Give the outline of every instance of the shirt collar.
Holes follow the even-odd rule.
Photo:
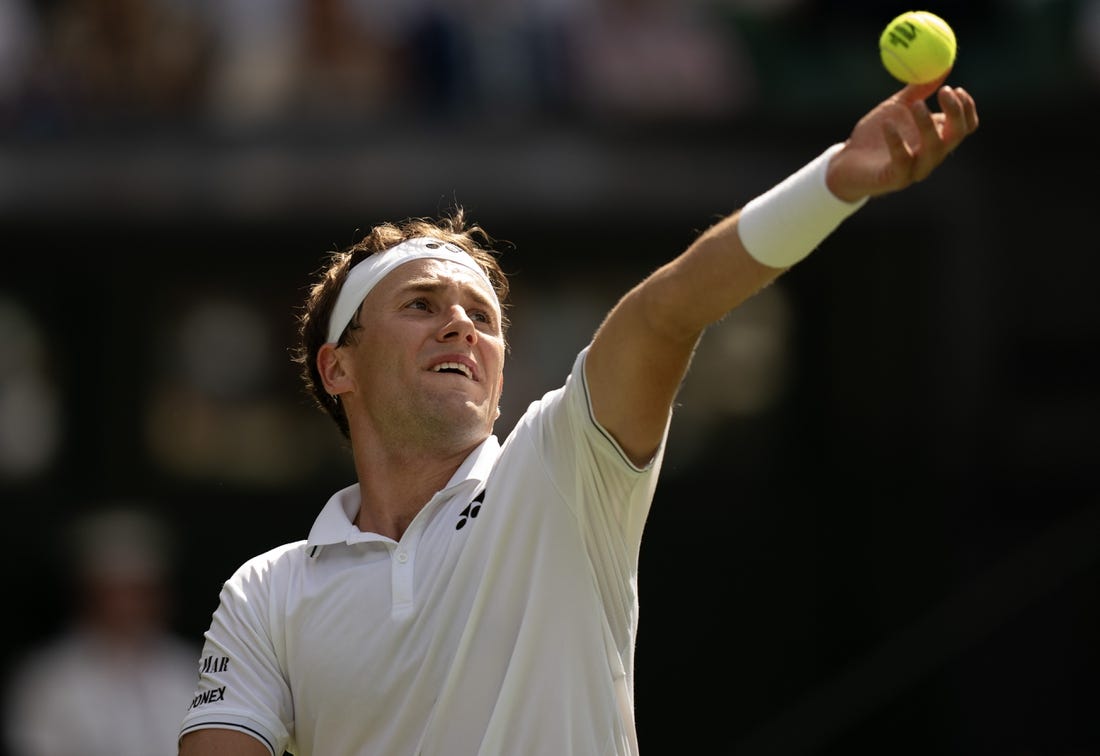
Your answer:
[[[363,540],[363,535],[354,524],[360,505],[360,485],[356,483],[338,491],[332,495],[314,522],[307,540],[307,546],[313,547],[339,543],[350,543]],[[466,494],[471,498],[484,488],[488,476],[500,454],[500,447],[497,437],[491,435],[475,448],[460,465],[446,486],[433,497],[432,501]]]

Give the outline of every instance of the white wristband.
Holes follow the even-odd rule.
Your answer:
[[[857,210],[867,201],[867,197],[852,203],[841,200],[828,189],[825,180],[829,159],[844,146],[839,143],[830,147],[816,158],[771,189],[748,202],[741,210],[738,222],[738,231],[745,248],[753,258],[765,265],[776,268],[787,268],[808,256],[845,218]]]

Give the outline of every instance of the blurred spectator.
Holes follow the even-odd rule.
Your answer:
[[[30,72],[31,62],[36,45],[38,31],[35,17],[29,5],[23,0],[0,0],[0,118],[4,117],[20,96]]]
[[[190,115],[205,84],[205,70],[208,47],[205,30],[187,4],[169,0],[67,0],[50,5],[43,44],[46,57],[41,71],[36,74],[37,99],[49,101],[64,117],[81,125],[102,121],[114,124],[125,118],[158,119],[167,124],[172,117]]]
[[[309,0],[303,5],[304,16],[299,30],[294,96],[295,112],[301,117],[332,119],[356,119],[377,114],[391,107],[399,90],[400,72],[397,41],[387,26],[370,23],[348,0]]]
[[[216,0],[203,5],[214,43],[205,107],[215,126],[232,129],[262,126],[287,116],[297,60],[294,41],[302,24],[302,0]]]
[[[77,601],[72,624],[56,638],[31,652],[5,682],[4,740],[9,753],[15,756],[166,756],[176,753],[176,736],[197,679],[198,649],[176,638],[169,626],[171,541],[163,524],[138,507],[120,507],[99,511],[78,521],[65,545]]]
[[[411,16],[401,33],[405,71],[411,95],[409,99],[412,109],[428,113],[452,115],[468,107],[471,100],[473,72],[471,42],[467,37],[461,17],[454,8],[427,3]]]
[[[573,36],[584,24],[585,0],[464,0],[446,5],[452,21],[452,59],[466,79],[459,81],[468,89],[459,93],[467,106],[473,105],[477,115],[491,114],[493,123],[555,112],[574,105],[573,81],[576,74],[571,57]],[[430,56],[430,50],[423,49],[420,57]],[[433,39],[421,37],[422,42]]]
[[[743,42],[732,27],[717,24],[702,5],[674,0],[602,0],[577,33],[575,54],[582,107],[594,115],[635,119],[690,120],[736,115],[751,103],[756,93],[756,73]]]

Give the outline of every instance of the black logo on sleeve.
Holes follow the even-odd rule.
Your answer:
[[[207,704],[223,701],[225,697],[227,686],[222,686],[199,692],[195,695],[188,710]],[[208,656],[201,659],[200,664],[200,675],[216,674],[227,671],[230,659],[224,656]]]
[[[477,517],[484,499],[486,492],[484,488],[468,505],[464,508],[460,514],[460,518],[456,525],[456,530],[461,530],[466,524],[469,519],[473,519]]]
[[[227,671],[230,658],[226,657],[209,656],[203,658],[200,663],[200,674],[214,674]]]
[[[189,707],[189,710],[205,704],[212,703],[224,700],[227,687],[222,685],[221,687],[200,692],[193,699]]]

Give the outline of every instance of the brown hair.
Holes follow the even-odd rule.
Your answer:
[[[342,250],[331,252],[326,265],[319,270],[298,316],[298,343],[291,358],[297,365],[306,391],[317,405],[334,420],[345,438],[350,438],[348,422],[341,403],[328,395],[324,388],[316,363],[317,352],[327,340],[328,321],[337,298],[351,268],[367,256],[380,254],[406,240],[421,237],[432,237],[455,244],[471,255],[484,271],[493,286],[502,309],[502,333],[506,336],[509,321],[506,312],[508,306],[509,282],[498,261],[493,239],[478,225],[468,221],[462,208],[458,206],[438,219],[412,218],[396,223],[387,222],[375,226],[359,241]],[[339,345],[350,343],[354,338],[354,332],[363,327],[358,323],[358,311],[340,336]]]

